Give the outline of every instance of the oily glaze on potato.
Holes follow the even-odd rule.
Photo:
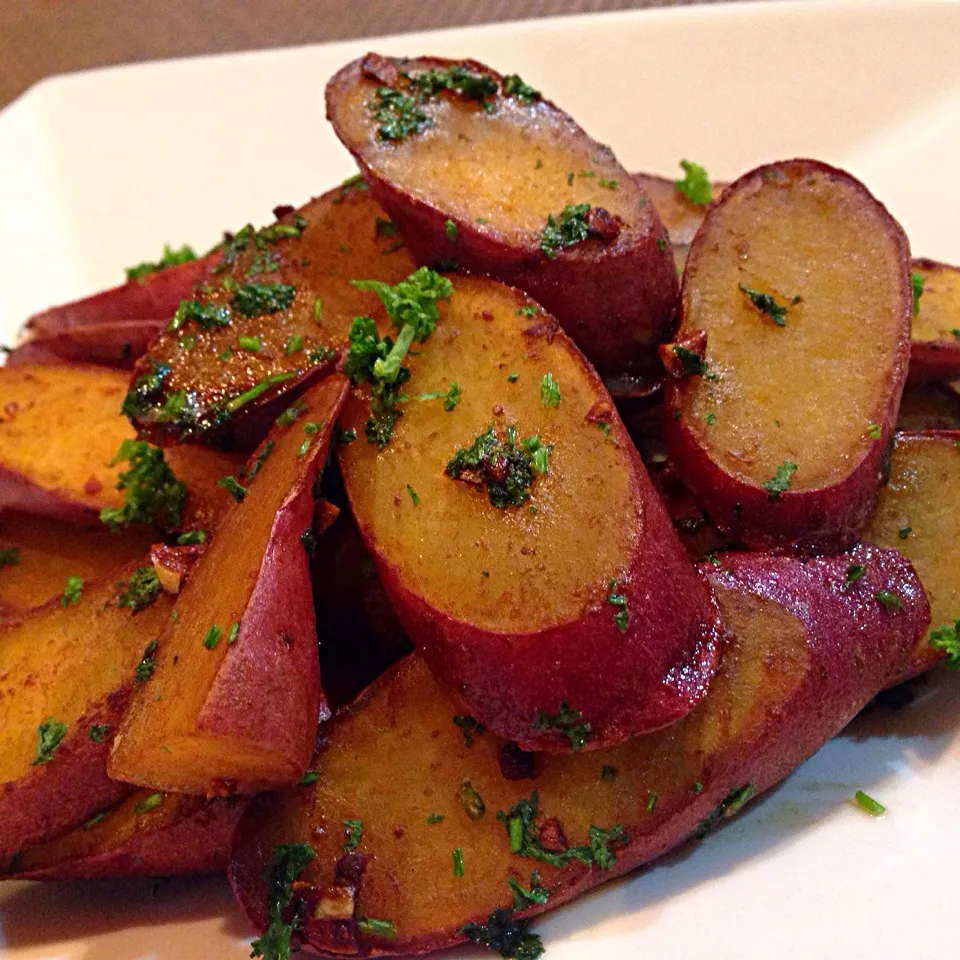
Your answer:
[[[99,525],[99,514],[103,507],[120,508],[126,493],[117,489],[118,475],[129,467],[126,462],[110,465],[124,441],[136,438],[128,421],[120,413],[120,406],[127,389],[127,376],[121,372],[92,366],[34,365],[0,369],[0,510],[17,510],[86,525]],[[217,485],[218,479],[239,469],[244,458],[201,448],[182,447],[166,452],[166,463],[188,490],[182,521],[184,527],[210,527],[229,498]]]
[[[340,422],[359,438],[337,449],[349,503],[400,621],[439,677],[458,691],[465,713],[528,748],[559,750],[601,746],[679,719],[702,697],[720,654],[714,610],[705,585],[690,565],[601,382],[557,324],[522,293],[491,280],[455,276],[451,301],[440,305],[440,326],[408,359],[407,401],[388,445],[381,451],[363,437],[370,406],[367,388],[353,391]],[[547,472],[532,475],[525,501],[495,507],[489,483],[468,471],[459,481],[446,472],[450,460],[489,429],[503,442],[514,429],[518,445],[533,437],[550,448]],[[543,402],[545,379],[559,383],[558,405]],[[422,396],[449,392],[454,381],[460,393],[455,405]],[[504,464],[494,455],[488,463],[491,478]],[[579,743],[568,728],[588,725]],[[570,723],[548,720],[566,714]]]
[[[670,460],[719,528],[750,546],[819,550],[839,549],[854,541],[870,514],[879,489],[882,456],[892,434],[907,369],[911,303],[908,244],[901,228],[859,182],[842,172],[813,161],[793,160],[756,169],[731,185],[708,214],[691,250],[683,280],[682,320],[676,343],[660,349],[671,375],[667,386],[665,431]]]
[[[328,713],[320,686],[316,632],[309,574],[309,552],[315,543],[313,487],[327,454],[330,436],[348,384],[335,374],[299,398],[295,420],[291,414],[273,430],[247,467],[241,498],[226,515],[177,600],[174,619],[159,636],[153,677],[136,692],[114,742],[109,764],[111,777],[158,790],[209,795],[250,792],[292,784],[302,776],[313,749],[317,724]]]
[[[915,259],[911,266],[912,273],[922,281],[922,294],[919,286],[915,291],[915,304],[912,322],[912,336],[909,374],[911,382],[948,379],[960,376],[960,268],[927,259]]]
[[[107,321],[66,328],[62,331],[31,337],[14,348],[7,358],[7,366],[59,363],[93,364],[121,369],[131,369],[136,361],[146,350],[149,344],[168,322],[163,319],[143,319],[141,320]]]
[[[350,280],[374,277],[392,283],[408,275],[414,267],[394,228],[360,182],[350,182],[317,198],[296,212],[286,207],[277,223],[261,230],[241,232],[206,286],[197,290],[191,302],[200,310],[217,311],[215,320],[196,316],[174,318],[136,365],[126,410],[141,433],[160,445],[198,438],[213,432],[231,437],[250,414],[284,394],[286,403],[334,365],[347,341],[351,320],[357,314],[383,315],[375,296],[352,287]]]
[[[957,502],[957,492],[960,487],[960,431],[943,431],[935,433],[899,434],[891,456],[889,482],[882,488],[876,509],[863,533],[864,542],[898,550],[911,562],[925,589],[930,603],[932,629],[952,625],[960,615],[960,507]],[[930,645],[928,635],[923,635],[905,669],[903,679],[929,668],[942,659],[943,654]]]
[[[107,778],[106,760],[111,741],[137,676],[150,669],[137,667],[150,657],[149,646],[169,621],[174,601],[162,593],[147,607],[136,612],[118,602],[125,588],[117,582],[128,580],[135,568],[127,567],[98,583],[85,583],[77,599],[68,594],[27,615],[20,623],[0,629],[0,856],[10,855],[29,844],[43,841],[79,823],[125,796],[132,788]],[[43,738],[55,739],[60,724],[64,727],[54,748],[42,753]]]
[[[62,836],[22,851],[5,865],[0,862],[0,874],[17,879],[55,880],[145,876],[166,876],[222,872],[228,864],[232,835],[245,809],[246,799],[236,797],[211,799],[175,794],[161,794],[142,788]]]
[[[526,291],[559,319],[564,329],[603,375],[641,372],[655,367],[655,345],[671,335],[676,319],[677,281],[664,226],[648,199],[607,147],[591,139],[569,116],[514,77],[503,77],[481,63],[425,58],[392,61],[372,53],[343,67],[326,85],[327,115],[339,137],[356,159],[375,198],[388,211],[414,256],[427,265],[452,262],[472,273],[487,274]],[[544,232],[550,216],[559,225],[564,211],[581,204],[579,241],[552,249]],[[400,130],[383,104],[404,97],[424,121],[397,140]],[[458,90],[436,88],[431,77],[467,77]]]
[[[295,938],[324,956],[421,953],[463,941],[465,923],[483,924],[496,908],[510,909],[513,899],[508,879],[532,889],[535,870],[547,903],[523,910],[521,917],[541,912],[654,858],[734,814],[749,797],[769,788],[846,724],[900,666],[927,622],[927,601],[910,565],[894,552],[859,546],[849,554],[809,561],[763,555],[724,555],[721,567],[706,566],[729,634],[729,647],[705,700],[678,724],[603,751],[564,756],[521,754],[489,732],[466,738],[455,721],[457,698],[437,683],[420,658],[411,658],[383,678],[352,708],[334,720],[313,764],[320,781],[255,801],[238,830],[230,871],[233,888],[258,930],[267,920],[265,880],[277,844],[307,843],[316,855],[300,875],[292,910],[303,919]],[[539,813],[528,831],[518,830],[511,854],[511,810],[533,794]],[[555,866],[529,856],[532,849],[561,853],[574,847],[586,858]],[[902,597],[902,609],[889,612],[873,597],[884,588]],[[866,569],[855,590],[847,587],[846,570],[854,562]],[[462,877],[450,868],[454,849],[461,853]]]
[[[145,556],[155,536],[143,530],[127,530],[114,533],[104,529],[84,530],[50,518],[10,513],[0,515],[0,608],[10,612],[26,612],[61,594],[68,576],[76,576],[85,581],[99,580],[119,565]]]

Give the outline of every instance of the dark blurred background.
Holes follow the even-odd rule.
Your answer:
[[[594,11],[688,5],[698,0],[419,0],[139,0],[0,0],[0,108],[45,76],[81,69],[147,60],[314,43],[471,24]]]

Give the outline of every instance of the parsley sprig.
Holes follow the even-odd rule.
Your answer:
[[[288,960],[290,955],[291,935],[302,923],[299,912],[295,910],[289,920],[284,919],[288,913],[293,895],[293,885],[307,866],[315,858],[315,852],[307,843],[275,845],[269,876],[267,892],[268,925],[262,936],[251,943],[251,957],[262,957],[266,960]]]
[[[693,162],[684,159],[679,162],[685,176],[675,182],[675,189],[689,201],[698,205],[708,205],[713,199],[711,185],[706,170],[701,166]]]
[[[177,479],[164,458],[163,451],[142,441],[125,439],[109,466],[127,462],[129,467],[119,474],[116,489],[125,491],[124,502],[121,508],[103,507],[99,519],[114,530],[132,523],[153,523],[162,529],[174,529],[181,524],[187,495],[187,486]]]

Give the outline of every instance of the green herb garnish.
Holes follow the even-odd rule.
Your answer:
[[[465,936],[472,942],[489,948],[509,960],[536,960],[543,955],[544,949],[540,937],[527,931],[526,923],[515,920],[512,909],[498,908],[490,914],[485,925],[473,922],[467,924],[461,929]]]
[[[37,766],[49,762],[52,758],[54,753],[66,735],[67,729],[66,725],[58,721],[51,715],[38,726],[37,735],[36,756],[30,765]]]
[[[376,99],[368,104],[377,125],[377,135],[379,139],[389,141],[401,141],[411,134],[418,133],[424,128],[432,125],[432,121],[420,108],[417,101],[406,93],[386,86],[380,86],[375,91]]]
[[[92,724],[88,729],[88,739],[93,742],[98,743],[103,743],[111,727],[109,724]]]
[[[393,939],[396,935],[396,931],[395,924],[391,921],[372,918],[361,917],[356,920],[356,924],[357,930],[365,935],[378,937],[388,939]]]
[[[706,171],[702,166],[684,159],[679,162],[684,173],[684,177],[674,182],[676,190],[692,203],[699,205],[708,205],[713,199],[711,185]]]
[[[769,501],[774,502],[778,500],[781,493],[789,489],[793,475],[797,469],[797,465],[789,460],[785,460],[778,467],[773,478],[760,484],[767,491]]]
[[[163,801],[163,794],[158,792],[151,794],[133,808],[136,814],[142,814],[150,812],[159,807]]]
[[[223,630],[213,623],[208,629],[203,639],[203,645],[206,649],[211,651],[216,648],[223,634]]]
[[[450,412],[455,408],[460,401],[461,397],[461,391],[459,385],[454,381],[450,381],[450,385],[447,391],[438,391],[418,394],[416,398],[421,401],[428,401],[441,399],[444,401],[443,406],[445,411]]]
[[[890,590],[882,589],[875,593],[875,598],[886,610],[891,611],[903,609],[903,602],[898,594]]]
[[[263,315],[272,314],[288,308],[295,298],[296,289],[293,285],[278,283],[249,283],[238,288],[231,299],[231,305],[234,311],[248,318]]]
[[[942,625],[938,628],[931,631],[929,641],[931,647],[945,654],[944,666],[951,669],[960,669],[960,618],[957,618],[952,626],[948,623]]]
[[[231,474],[218,480],[217,486],[225,489],[234,500],[238,503],[242,503],[247,493],[247,488],[240,484]]]
[[[315,856],[314,850],[306,843],[276,845],[274,848],[267,889],[268,925],[263,935],[252,943],[251,957],[262,957],[266,960],[289,960],[292,933],[300,927],[302,921],[298,910],[294,910],[289,922],[284,920],[293,896],[293,884]]]
[[[613,619],[616,626],[621,633],[625,633],[628,629],[630,618],[628,603],[626,596],[617,590],[619,580],[611,579],[608,584],[607,603],[615,608]]]
[[[865,566],[861,564],[852,564],[847,567],[845,575],[845,582],[847,585],[851,585],[862,577],[865,573]]]
[[[479,737],[486,732],[486,727],[470,715],[455,715],[453,718],[453,723],[460,728],[464,738],[464,742],[467,747],[471,747],[474,743],[474,735]]]
[[[162,590],[155,568],[151,566],[137,568],[127,581],[121,581],[123,590],[118,597],[118,606],[127,607],[136,612],[144,609],[152,604],[157,598]]]
[[[362,839],[363,833],[363,825],[361,820],[355,819],[349,819],[342,821],[347,839],[342,848],[347,853],[351,852],[357,849]]]
[[[854,801],[860,809],[872,816],[882,816],[886,811],[886,807],[861,790],[857,790],[854,796]]]
[[[19,548],[14,547],[0,549],[0,571],[6,567],[19,565],[20,561],[20,553]]]
[[[549,408],[559,406],[561,399],[561,394],[559,381],[555,380],[550,372],[546,372],[540,382],[540,398],[542,405]]]
[[[190,246],[184,245],[176,250],[164,243],[163,256],[156,262],[145,261],[133,267],[125,268],[126,281],[136,281],[142,283],[145,277],[153,273],[158,272],[170,267],[196,260],[196,254]]]
[[[790,306],[794,306],[802,300],[800,296],[793,297],[789,302],[789,306],[785,305],[777,304],[773,295],[755,290],[739,282],[738,289],[746,295],[757,310],[770,317],[774,324],[780,327],[786,327],[786,317]]]
[[[537,730],[552,730],[563,734],[569,739],[572,751],[577,751],[583,748],[590,738],[592,731],[591,723],[586,722],[580,723],[582,713],[571,709],[567,701],[563,700],[557,713],[551,715],[542,710],[538,710],[536,719],[533,724],[533,728]]]
[[[173,317],[168,325],[168,330],[174,332],[179,331],[187,322],[194,322],[203,330],[209,330],[228,325],[231,321],[230,310],[224,306],[213,303],[203,303],[195,299],[191,300],[184,299],[180,303]]]
[[[138,686],[146,682],[153,676],[156,666],[154,658],[158,645],[158,641],[154,640],[149,642],[144,651],[143,657],[136,667],[134,673],[134,686]]]
[[[526,83],[516,74],[511,74],[504,77],[503,86],[503,95],[515,97],[523,103],[531,103],[541,99],[541,93]]]
[[[116,489],[125,491],[124,504],[121,508],[105,507],[100,510],[100,520],[114,530],[132,523],[154,523],[162,529],[174,529],[181,524],[187,493],[187,487],[176,478],[165,461],[163,451],[142,441],[125,439],[109,466],[113,466],[124,461],[129,463],[129,468],[119,474]]]
[[[548,259],[556,259],[557,250],[578,244],[587,239],[589,231],[586,219],[591,207],[586,203],[567,205],[556,217],[552,214],[548,216],[546,225],[541,233],[540,240],[540,249]]]
[[[65,608],[78,603],[82,597],[83,583],[82,578],[75,576],[68,576],[60,601],[61,606]]]
[[[464,876],[464,865],[462,852],[460,848],[455,848],[452,853],[453,871],[453,876],[457,878]]]
[[[915,316],[919,314],[919,303],[925,287],[925,278],[922,274],[915,272],[911,272],[910,276],[912,299],[912,315]]]
[[[535,440],[539,450],[539,439],[532,436],[518,445],[515,426],[507,427],[507,441],[502,440],[496,435],[492,423],[484,432],[476,436],[471,446],[457,450],[446,466],[445,471],[450,478],[486,487],[489,502],[500,510],[510,506],[519,506],[529,498],[534,472],[533,455],[528,448]]]

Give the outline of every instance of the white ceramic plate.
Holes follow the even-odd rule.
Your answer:
[[[0,115],[0,338],[10,341],[29,312],[119,282],[125,265],[156,257],[165,241],[211,246],[224,227],[267,220],[277,202],[299,203],[353,172],[351,161],[323,120],[323,83],[338,66],[365,51],[476,57],[506,72],[517,71],[574,114],[593,135],[612,144],[627,168],[672,174],[681,156],[703,163],[714,177],[730,178],[763,161],[805,154],[845,167],[863,179],[905,225],[916,253],[960,263],[960,5],[944,2],[812,2],[806,1],[588,16],[98,71],[45,81]],[[814,957],[919,960],[955,955],[956,874],[960,867],[960,690],[956,677],[936,676],[908,710],[862,717],[763,801],[700,846],[559,910],[539,924],[551,960],[617,960],[645,956],[683,960],[761,960]],[[0,960],[245,958],[250,932],[221,880],[190,881],[0,886]],[[849,798],[860,787],[887,804],[888,816],[875,821],[853,807]]]

